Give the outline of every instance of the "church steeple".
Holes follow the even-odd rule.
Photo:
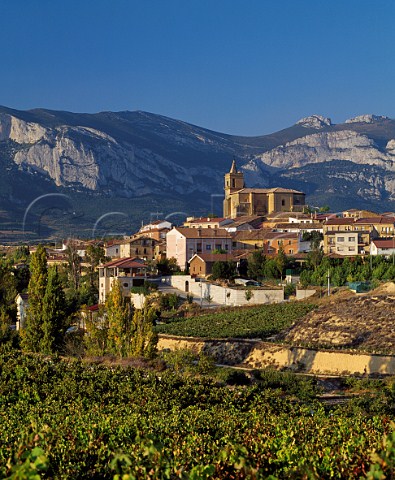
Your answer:
[[[237,173],[237,170],[236,163],[235,159],[233,159],[231,168],[229,173]]]

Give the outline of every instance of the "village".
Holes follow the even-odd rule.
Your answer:
[[[356,259],[372,263],[372,257],[395,258],[395,217],[393,213],[379,213],[355,209],[330,214],[327,208],[311,208],[305,204],[305,194],[299,191],[281,188],[247,188],[234,160],[229,171],[225,174],[224,183],[223,217],[186,218],[182,225],[174,225],[166,219],[158,219],[141,226],[139,231],[123,238],[100,240],[66,239],[61,248],[45,247],[48,265],[64,266],[71,263],[76,275],[84,275],[89,264],[86,258],[88,249],[99,248],[102,252],[101,261],[94,267],[98,280],[97,301],[87,306],[90,312],[97,312],[99,304],[104,304],[115,281],[120,284],[123,296],[130,299],[135,308],[143,308],[147,284],[155,285],[161,292],[177,294],[181,299],[206,307],[237,306],[283,302],[291,295],[296,299],[304,299],[316,293],[319,288],[325,286],[329,295],[331,285],[337,286],[329,277],[315,282],[301,280],[301,271],[313,262],[320,263],[325,259],[341,262],[346,259]],[[20,292],[17,297],[18,320],[16,329],[23,328],[28,304],[28,294]],[[253,272],[253,264],[260,255],[266,262],[266,271]],[[358,278],[360,285],[366,284],[366,278]],[[15,268],[25,268],[23,262]],[[30,247],[30,253],[34,252],[36,247]]]

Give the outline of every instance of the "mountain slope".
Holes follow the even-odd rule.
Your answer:
[[[83,211],[79,218],[101,216],[115,207],[127,215],[134,210],[134,217],[128,219],[130,231],[147,213],[145,206],[151,205],[150,214],[157,210],[164,215],[174,212],[176,208],[188,214],[206,213],[211,210],[220,215],[223,178],[234,156],[245,175],[248,186],[273,186],[296,187],[307,192],[307,201],[316,204],[328,204],[334,209],[362,206],[379,210],[395,210],[395,121],[388,118],[369,115],[353,118],[342,124],[333,125],[330,119],[316,115],[302,119],[291,127],[269,135],[246,137],[226,135],[162,116],[144,112],[103,112],[95,114],[81,114],[40,109],[21,111],[0,107],[0,164],[2,172],[0,183],[0,208],[9,214],[11,226],[19,222],[30,202],[41,195],[59,192],[75,199]]]

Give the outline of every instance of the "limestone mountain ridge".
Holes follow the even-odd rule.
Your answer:
[[[16,177],[43,182],[53,191],[60,188],[66,191],[116,198],[134,198],[152,195],[190,200],[195,208],[207,209],[212,194],[219,197],[223,191],[223,175],[229,169],[232,158],[236,159],[238,167],[245,173],[246,183],[252,187],[280,186],[299,189],[307,192],[307,202],[335,205],[335,208],[351,208],[359,205],[384,210],[395,210],[395,121],[387,117],[370,114],[354,117],[340,124],[333,124],[330,118],[318,115],[303,118],[288,128],[268,135],[249,137],[224,134],[159,115],[140,111],[106,112],[87,114],[39,109],[22,111],[0,106],[0,162],[4,179],[13,176],[0,186],[0,207],[7,203],[7,208],[18,202],[18,192],[13,186]]]

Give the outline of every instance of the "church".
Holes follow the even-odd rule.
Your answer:
[[[289,212],[302,211],[305,204],[305,194],[300,191],[282,188],[246,188],[244,182],[244,174],[237,170],[235,159],[233,160],[231,168],[229,172],[225,174],[225,197],[223,207],[223,216],[226,218],[235,218],[241,216],[250,216],[259,215],[263,216],[277,212]]]

